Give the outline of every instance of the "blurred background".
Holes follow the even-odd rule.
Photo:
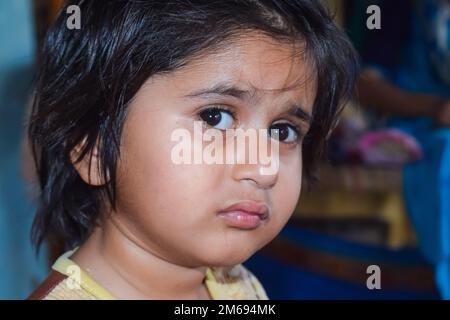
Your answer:
[[[354,99],[346,105],[341,120],[330,141],[327,160],[319,165],[318,182],[313,185],[305,185],[297,208],[287,226],[275,240],[245,263],[263,283],[270,298],[277,299],[450,299],[450,0],[404,0],[400,1],[366,0],[324,0],[334,14],[336,21],[347,33],[360,55],[362,69]],[[27,108],[39,59],[39,48],[47,29],[63,4],[62,0],[13,0],[0,2],[0,299],[24,299],[43,279],[55,258],[61,253],[58,244],[49,244],[37,254],[31,245],[30,229],[34,213],[33,167],[24,136]],[[370,290],[367,286],[369,265],[379,265],[381,273],[381,289]],[[380,15],[375,17],[377,11],[367,10],[372,5],[378,5]],[[369,28],[378,19],[380,28]]]

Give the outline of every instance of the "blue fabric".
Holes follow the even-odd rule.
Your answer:
[[[368,290],[364,285],[359,285],[309,271],[282,262],[262,254],[256,254],[244,264],[251,270],[262,284],[265,289],[267,294],[270,299],[296,300],[355,300],[360,299],[369,300],[384,300],[388,299],[399,300],[422,299],[436,300],[440,298],[436,292],[429,292],[413,291],[399,288],[399,289]]]
[[[450,234],[449,230],[450,218],[449,208],[450,200],[449,184],[450,146],[450,130],[438,130],[434,128],[431,119],[421,118],[413,120],[399,119],[391,119],[390,125],[400,128],[416,137],[423,147],[425,157],[420,161],[406,166],[404,173],[404,193],[408,212],[415,227],[420,246],[426,256],[436,267],[436,282],[444,299],[450,299],[450,277],[449,258]],[[410,44],[406,51],[404,62],[393,74],[392,81],[404,89],[416,92],[422,92],[450,97],[450,85],[439,78],[435,68],[440,66],[433,67],[431,56],[437,55],[437,47],[435,38],[427,36],[428,29],[424,26],[432,26],[436,20],[439,13],[443,11],[439,9],[439,0],[426,1],[422,17],[415,16],[413,27],[413,36]],[[441,60],[441,68],[446,68],[450,61]],[[447,41],[447,60],[450,55],[450,41]],[[447,29],[450,36],[450,24]]]
[[[450,84],[440,77],[436,70],[450,64],[450,38],[448,42],[448,48],[437,50],[436,39],[434,27],[438,18],[438,13],[443,11],[441,0],[426,0],[413,11],[411,18],[410,33],[407,37],[408,39],[401,51],[398,65],[394,67],[383,64],[373,60],[368,63],[369,66],[378,70],[388,79],[399,87],[409,91],[433,94],[446,97],[450,97]],[[450,37],[450,14],[448,20],[447,32]],[[383,50],[382,43],[377,43],[379,50]],[[439,55],[440,60],[431,58]],[[398,39],[399,42],[404,39]]]
[[[21,145],[23,130],[24,115],[33,75],[34,51],[32,4],[30,0],[17,0],[13,1],[0,1],[0,147],[0,299],[24,299],[43,278],[47,270],[44,250],[38,260],[33,250],[30,240],[30,227],[33,219],[34,209],[22,179],[21,166]]]
[[[424,147],[424,159],[406,167],[404,171],[404,192],[408,211],[414,224],[420,245],[425,255],[436,267],[436,281],[444,299],[450,299],[450,270],[449,266],[450,260],[450,129],[434,130],[425,129],[421,131],[415,131],[415,135]]]
[[[243,264],[253,272],[263,285],[270,299],[318,299],[322,300],[333,299],[440,299],[438,292],[412,290],[408,288],[383,288],[383,276],[381,276],[381,290],[368,290],[365,283],[354,283],[322,274],[297,266],[291,265],[261,253],[257,253]],[[359,244],[299,228],[288,224],[282,232],[280,237],[300,247],[306,248],[359,262],[364,266],[374,264],[388,264],[406,268],[414,266],[428,266],[420,251],[413,249],[390,250],[386,248]]]
[[[435,42],[436,24],[438,13],[443,11],[444,7],[449,6],[444,4],[439,0],[428,0],[423,2],[424,6],[419,6],[416,13],[412,15],[411,33],[409,42],[403,51],[402,63],[393,71],[391,80],[402,88],[411,91],[427,93],[450,97],[450,83],[446,83],[437,72],[437,68],[441,68],[450,63],[450,45],[446,50],[447,57],[442,55],[439,61],[435,61],[431,58],[435,56],[437,51]],[[450,33],[450,27],[446,32]]]
[[[377,246],[373,246],[366,244],[361,244],[327,235],[316,232],[303,229],[287,224],[280,234],[281,237],[299,244],[299,245],[338,256],[343,256],[358,260],[372,260],[381,263],[394,263],[398,265],[424,265],[427,263],[423,256],[414,248],[404,248],[401,250],[392,250],[388,248]]]
[[[425,156],[423,160],[406,166],[404,173],[404,192],[407,209],[415,228],[419,240],[419,244],[425,255],[436,267],[436,281],[440,289],[443,298],[450,299],[450,279],[449,256],[450,234],[449,230],[450,218],[449,207],[450,201],[449,180],[450,150],[449,152],[450,130],[436,130],[433,125],[431,119],[424,118],[408,119],[393,118],[388,122],[389,126],[400,128],[416,137],[423,147]],[[374,64],[371,66],[382,72],[386,78],[401,88],[413,92],[427,93],[450,98],[450,81],[445,72],[450,72],[450,4],[441,0],[417,1],[416,9],[412,16],[411,33],[409,37],[409,41],[403,50],[401,62],[396,68],[387,68],[381,65]]]

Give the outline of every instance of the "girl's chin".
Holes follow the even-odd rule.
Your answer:
[[[228,266],[232,266],[243,263],[244,262],[250,258],[254,253],[255,252],[245,252],[238,251],[240,252],[231,252],[217,256],[215,254],[209,257],[207,265],[211,266],[224,267]]]

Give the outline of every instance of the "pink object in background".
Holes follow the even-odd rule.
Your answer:
[[[384,165],[393,166],[402,165],[409,162],[416,161],[422,158],[423,156],[422,148],[415,138],[408,134],[398,129],[382,129],[364,134],[360,137],[357,148],[364,163],[372,165]]]

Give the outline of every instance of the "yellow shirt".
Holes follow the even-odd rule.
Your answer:
[[[38,295],[34,294],[29,298],[33,299],[58,300],[106,300],[117,299],[99,284],[84,270],[69,258],[75,251],[69,251],[56,260],[52,268],[60,276],[58,281],[51,280],[52,284],[45,285],[46,281],[37,291],[41,292]],[[269,300],[262,286],[255,276],[241,264],[240,264],[232,267],[208,268],[206,273],[205,284],[212,299],[217,300]]]

